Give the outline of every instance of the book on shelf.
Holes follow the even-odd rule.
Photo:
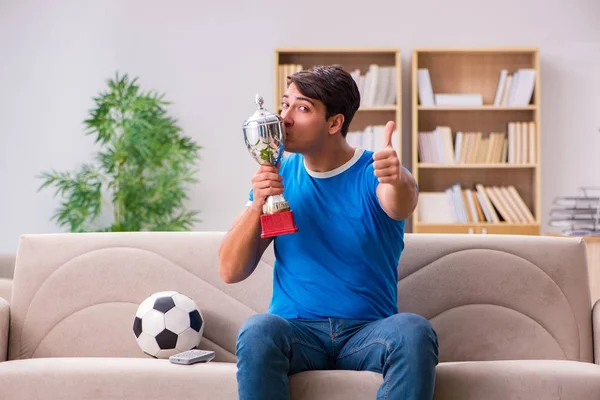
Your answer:
[[[453,136],[451,128],[446,126],[438,126],[432,131],[418,132],[417,141],[419,161],[422,163],[451,165],[456,164],[495,164],[499,163],[518,164],[536,164],[536,136],[535,121],[525,122],[520,121],[507,123],[507,132],[465,132],[459,131]]]
[[[373,126],[367,126],[364,130],[358,131],[349,131],[346,137],[347,143],[354,147],[374,151],[380,150],[383,146],[385,127],[384,125],[375,125]],[[393,136],[397,134],[397,130],[394,129]]]
[[[394,105],[396,102],[396,66],[382,66],[375,64],[370,64],[368,69],[363,75],[359,69],[349,71],[358,87],[361,97],[361,107],[368,107],[386,105]]]
[[[281,64],[277,66],[279,71],[278,88],[278,94],[279,92],[278,100],[284,94],[287,89],[287,77],[301,71],[303,69],[303,65],[299,64]]]
[[[429,70],[425,68],[421,68],[417,70],[417,83],[418,89],[419,103],[424,106],[434,106],[435,104],[433,90],[430,77]]]
[[[483,105],[483,98],[481,94],[455,93],[438,93],[434,95],[435,101],[435,105],[440,106],[472,107],[481,106]]]
[[[513,185],[503,186],[475,184],[473,188],[462,188],[460,183],[456,183],[442,192],[422,192],[419,196],[418,214],[419,222],[424,223],[498,223],[503,222],[517,224],[536,223],[535,218]]]
[[[526,106],[530,104],[535,86],[536,74],[535,69],[529,68],[522,68],[510,74],[507,69],[502,69],[499,74],[498,82],[493,103],[494,106]],[[417,84],[419,104],[423,106],[439,106],[474,107],[483,105],[483,98],[481,93],[435,93],[431,80],[430,74],[428,68],[419,68],[417,71]]]
[[[395,66],[381,66],[377,64],[370,64],[368,70],[363,74],[360,69],[356,69],[348,71],[357,85],[361,98],[361,107],[368,107],[388,105],[396,105],[396,86],[397,75]],[[303,65],[299,64],[278,64],[279,73],[278,90],[280,97],[285,91],[287,87],[287,77],[303,69]]]
[[[526,106],[530,104],[535,86],[536,74],[535,69],[529,68],[522,68],[509,75],[508,69],[502,69],[499,74],[498,83],[494,99],[494,106]]]

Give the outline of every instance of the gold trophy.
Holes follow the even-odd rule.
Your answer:
[[[281,160],[284,150],[285,133],[283,127],[283,121],[281,117],[266,110],[263,106],[263,98],[257,94],[254,101],[259,107],[248,120],[244,121],[243,128],[244,137],[247,148],[254,159],[261,165],[269,163],[276,167]],[[297,232],[289,202],[281,195],[274,195],[267,198],[263,208],[263,216],[261,214],[262,238],[283,235]]]

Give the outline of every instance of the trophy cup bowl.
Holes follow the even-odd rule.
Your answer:
[[[280,116],[269,112],[263,106],[263,98],[257,94],[254,101],[259,107],[248,120],[244,121],[243,130],[246,146],[251,155],[260,165],[269,164],[276,166],[280,163],[284,150],[285,132],[283,128],[283,121]],[[263,207],[263,216],[261,214],[262,238],[277,236],[297,232],[289,202],[281,195],[268,196]]]

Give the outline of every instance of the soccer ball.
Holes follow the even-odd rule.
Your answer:
[[[204,325],[203,317],[195,302],[190,298],[176,291],[166,291],[152,294],[140,304],[134,319],[133,330],[138,344],[143,352],[155,358],[167,358],[175,354],[192,349],[198,345],[202,337]]]

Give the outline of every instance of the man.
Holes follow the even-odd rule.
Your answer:
[[[285,149],[292,154],[284,159],[279,166],[261,166],[252,180],[251,203],[236,220],[224,239],[219,252],[219,274],[226,283],[240,282],[251,274],[272,239],[261,239],[260,215],[267,196],[284,194],[293,212],[298,232],[276,237],[273,297],[268,312],[250,317],[238,333],[237,344],[239,399],[270,400],[289,399],[288,376],[302,371],[334,369],[375,371],[383,374],[383,383],[378,391],[377,399],[431,399],[433,395],[435,370],[438,360],[437,336],[427,320],[415,314],[397,313],[397,267],[403,244],[405,219],[411,215],[417,203],[418,193],[415,178],[401,165],[391,142],[395,124],[390,121],[385,130],[384,148],[375,153],[351,147],[345,140],[349,125],[360,103],[359,91],[352,77],[340,66],[316,67],[288,77],[289,85],[282,99],[282,117],[286,134]]]

